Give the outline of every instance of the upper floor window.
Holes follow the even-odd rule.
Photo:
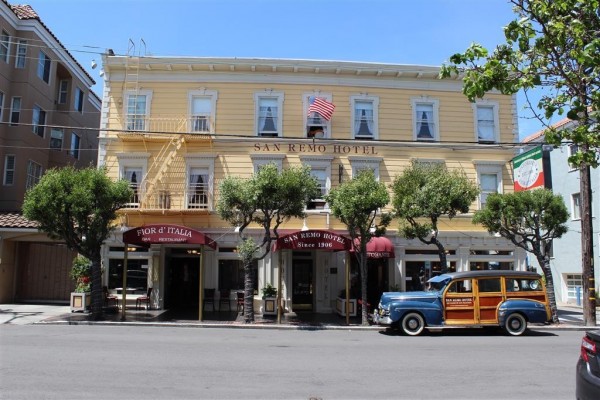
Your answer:
[[[70,153],[74,158],[79,159],[80,147],[80,136],[73,132],[71,136],[71,142]]]
[[[250,155],[253,163],[253,169],[254,173],[258,172],[261,167],[272,163],[276,165],[280,172],[283,168],[283,160],[286,156],[283,154],[265,155],[261,154],[259,155]]]
[[[66,104],[68,100],[68,90],[69,82],[70,81],[62,79],[64,80],[60,80],[59,84],[58,93],[58,98],[57,100],[58,104]]]
[[[16,126],[18,125],[20,121],[21,103],[21,97],[13,97],[11,103],[11,111],[10,122],[10,126]]]
[[[151,95],[150,92],[143,92],[141,91],[136,94],[130,93],[126,95],[126,108],[125,112],[126,116],[126,129],[132,131],[145,131],[148,129],[147,124],[147,120],[149,113],[149,107],[151,99]]]
[[[16,54],[15,64],[15,68],[23,68],[25,67],[27,51],[27,41],[25,40],[19,40],[17,45]]]
[[[578,153],[579,149],[579,146],[576,144],[570,144],[568,147],[568,157],[570,157]],[[573,170],[577,169],[577,166],[573,164],[569,163],[569,166],[571,170]]]
[[[419,141],[435,141],[439,140],[439,119],[438,114],[439,104],[438,100],[429,99],[425,97],[412,99],[413,119],[413,139]]]
[[[41,178],[42,174],[42,166],[34,161],[29,160],[28,163],[27,172],[26,189],[30,189],[38,183]]]
[[[215,91],[209,91],[203,90],[201,91],[194,91],[189,93],[190,113],[190,132],[214,133],[215,109],[217,94]]]
[[[63,130],[59,129],[51,129],[50,142],[50,148],[52,149],[61,150],[62,148],[64,134]]]
[[[84,93],[79,87],[76,87],[75,92],[75,100],[74,109],[79,112],[83,113]]]
[[[480,209],[484,208],[487,198],[491,194],[502,192],[502,168],[501,164],[487,163],[476,163],[477,177],[480,188],[480,193],[479,197]]]
[[[256,114],[256,127],[258,136],[275,137],[282,137],[282,108],[284,96],[283,93],[268,91],[255,94]]]
[[[119,164],[120,178],[129,182],[129,185],[133,192],[131,200],[123,207],[128,208],[139,208],[142,195],[143,181],[144,175],[147,170],[148,161],[150,154],[148,153],[141,153],[129,152],[127,153],[118,153],[116,154]]]
[[[44,133],[46,121],[46,111],[42,109],[38,105],[34,105],[33,109],[32,118],[32,128],[34,133],[41,137],[44,137]]]
[[[142,167],[125,167],[123,171],[123,179],[129,182],[129,186],[133,193],[131,201],[125,205],[130,208],[138,208],[140,205],[141,190],[142,176]]]
[[[352,112],[352,127],[354,138],[359,139],[377,139],[378,133],[378,98],[361,95],[359,96],[351,96]]]
[[[331,163],[334,157],[322,156],[314,156],[312,157],[300,156],[302,163],[310,166],[311,170],[311,174],[318,182],[320,190],[320,196],[311,200],[307,206],[307,210],[320,210],[328,208],[324,198],[329,192],[331,188]]]
[[[475,128],[476,140],[480,143],[491,143],[499,141],[498,102],[482,101],[474,104],[475,120]]]
[[[51,61],[49,57],[42,51],[40,51],[38,61],[37,76],[45,82],[48,83],[50,82],[50,73]]]
[[[581,219],[581,200],[580,193],[576,193],[571,195],[572,211],[571,216],[573,220],[577,220]]]
[[[0,37],[0,59],[8,63],[10,44],[10,35],[4,30],[2,30],[2,33]]]
[[[15,163],[16,159],[15,155],[6,155],[5,157],[4,170],[4,175],[3,184],[7,186],[14,185]]]
[[[371,170],[373,173],[377,181],[379,181],[380,164],[383,158],[375,157],[361,157],[349,156],[351,164],[352,172],[352,177],[357,176],[360,171],[365,170]]]
[[[204,209],[209,210],[212,208],[213,194],[214,156],[190,155],[185,156],[187,166],[186,191],[185,196],[187,209]]]
[[[306,119],[306,137],[311,138],[330,138],[331,124],[331,116],[335,107],[331,102],[331,94],[324,94],[320,93],[316,94],[305,93],[303,97],[304,114]]]

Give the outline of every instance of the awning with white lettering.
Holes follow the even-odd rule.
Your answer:
[[[373,259],[388,258],[395,258],[395,253],[394,246],[390,239],[386,237],[382,236],[373,236],[367,244],[367,258]],[[355,242],[355,246],[358,247],[360,246],[360,239],[357,238]],[[351,252],[354,252],[354,246],[351,250]]]
[[[147,247],[152,244],[188,244],[205,245],[214,249],[218,248],[216,242],[206,235],[196,230],[183,226],[167,224],[155,224],[151,225],[145,225],[131,229],[123,233],[123,242],[126,244],[132,244]]]
[[[351,239],[339,235],[333,232],[321,230],[307,230],[305,231],[298,231],[281,237],[274,243],[273,252],[285,249],[302,250],[315,250],[338,251],[348,251],[351,247]]]

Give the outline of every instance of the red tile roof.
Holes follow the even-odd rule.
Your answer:
[[[0,212],[0,228],[37,228],[38,226],[37,222],[27,220],[22,214],[15,212]]]
[[[526,137],[522,140],[522,143],[528,143],[533,141],[543,136],[544,136],[546,129],[542,129],[535,133]],[[572,120],[568,118],[565,118],[552,125],[552,127],[558,129],[572,121]]]

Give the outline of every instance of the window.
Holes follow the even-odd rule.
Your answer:
[[[214,127],[215,115],[214,111],[216,107],[217,91],[212,91],[202,90],[200,91],[194,91],[189,93],[190,113],[190,125],[189,129],[191,132],[210,133],[214,133]]]
[[[453,281],[449,286],[447,290],[447,293],[471,293],[472,291],[472,280],[470,279],[461,279],[459,280]]]
[[[378,98],[362,96],[351,96],[352,112],[352,126],[354,138],[359,139],[376,139],[378,135]]]
[[[307,210],[319,210],[328,209],[327,204],[323,197],[329,193],[331,186],[331,163],[334,157],[312,157],[300,156],[302,163],[311,166],[311,175],[316,178],[319,185],[321,194],[318,198],[311,200],[307,206]]]
[[[255,174],[262,166],[272,163],[277,166],[279,171],[281,171],[283,167],[283,160],[286,156],[282,154],[267,155],[261,154],[259,155],[250,155],[253,162],[253,170]]]
[[[19,68],[21,69],[25,67],[26,56],[27,52],[27,41],[25,40],[19,40],[17,46],[15,64],[15,68]]]
[[[283,93],[268,91],[255,94],[257,134],[258,136],[273,137],[278,137],[282,136],[282,110],[284,94]]]
[[[483,101],[474,105],[475,119],[476,140],[480,143],[489,143],[498,142],[499,131],[498,118],[498,104],[493,102]]]
[[[413,139],[419,141],[434,141],[439,140],[438,129],[438,116],[439,100],[430,100],[425,97],[412,98],[413,120]]]
[[[491,194],[502,192],[502,163],[482,162],[474,162],[477,170],[477,177],[480,189],[479,202],[480,209],[484,208],[487,198]]]
[[[74,109],[79,112],[83,114],[83,109],[84,95],[83,91],[78,87],[76,87],[75,92],[75,100]]]
[[[566,274],[566,278],[565,280],[567,287],[567,295],[568,299],[573,300],[577,300],[577,296],[579,296],[580,301],[583,297],[583,281],[582,274]]]
[[[61,129],[51,129],[50,142],[50,148],[52,149],[61,150],[63,141],[64,133]]]
[[[209,210],[212,208],[213,192],[214,156],[207,156],[199,154],[190,154],[185,157],[187,166],[186,191],[185,195],[186,199],[186,209],[205,209]]]
[[[3,184],[7,186],[13,185],[14,183],[15,164],[16,158],[15,160],[15,155],[6,155],[5,157],[4,170],[4,177]]]
[[[500,278],[492,278],[488,279],[479,279],[478,282],[478,286],[479,292],[501,292],[501,287]]]
[[[308,110],[311,103],[311,98],[318,97],[324,99],[328,102],[332,103],[332,98],[331,94],[315,93],[305,93],[303,96],[303,114],[306,119],[306,137],[311,138],[329,138],[331,130],[331,121],[324,118],[317,112],[313,112],[308,115]]]
[[[16,126],[18,125],[20,120],[21,104],[21,97],[13,97],[11,103],[11,113],[10,126]]]
[[[374,174],[377,181],[379,181],[379,169],[382,158],[372,157],[374,158],[366,157],[356,157],[350,156],[349,158],[351,163],[352,171],[352,177],[356,176],[361,170],[369,169],[372,170]]]
[[[6,31],[2,30],[2,33],[0,37],[0,59],[7,63],[8,63],[9,54],[10,42],[10,36]]]
[[[242,262],[238,259],[219,259],[218,264],[218,290],[231,290],[235,291],[244,289],[244,271]],[[258,264],[255,260],[252,264],[252,272],[256,278],[257,277],[258,269]],[[258,279],[253,279],[255,293],[258,289]]]
[[[139,208],[140,204],[140,195],[142,178],[142,168],[138,167],[125,167],[124,170],[123,179],[127,180],[131,184],[129,185],[133,193],[133,195],[130,202],[124,206],[128,208]]]
[[[40,51],[38,60],[38,64],[37,73],[38,77],[44,81],[44,82],[49,83],[50,79],[50,72],[51,60],[44,52]]]
[[[57,99],[58,104],[66,104],[68,99],[68,89],[69,81],[67,80],[60,80],[59,84],[58,101]]]
[[[149,107],[151,99],[151,92],[140,92],[137,94],[127,94],[125,115],[126,113],[126,129],[132,131],[143,131],[147,130],[147,119],[149,112]]]
[[[46,112],[38,106],[34,105],[33,109],[32,118],[32,129],[34,133],[41,137],[44,137],[44,133],[46,121]]]
[[[120,178],[130,182],[130,187],[134,193],[131,200],[123,208],[139,208],[141,199],[143,194],[142,190],[143,186],[143,178],[147,170],[150,153],[145,153],[130,152],[126,153],[118,153],[116,154],[119,164]]]
[[[30,160],[28,162],[27,172],[26,189],[30,189],[38,183],[41,178],[42,172],[42,166]]]
[[[574,193],[576,194],[572,194],[571,205],[572,203],[572,211],[571,215],[573,220],[577,220],[581,219],[581,204],[580,193]]]
[[[79,159],[80,147],[80,136],[73,132],[71,135],[71,141],[70,152],[69,152],[74,158]]]
[[[127,286],[136,289],[135,293],[140,294],[144,294],[147,292],[148,270],[149,259],[136,259],[128,258],[127,263]],[[108,276],[108,289],[122,288],[123,284],[123,259],[114,259],[109,259]],[[130,252],[130,258],[132,255]]]
[[[578,145],[576,144],[570,144],[568,147],[568,157],[574,156],[574,155],[578,153],[579,149]],[[569,166],[571,170],[576,170],[577,168],[577,166],[573,164],[569,163]]]

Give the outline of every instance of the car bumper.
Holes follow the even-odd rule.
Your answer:
[[[600,398],[600,378],[597,377],[591,374],[586,363],[583,359],[579,358],[576,368],[576,399],[581,400],[596,400]]]
[[[372,318],[374,324],[388,326],[392,324],[393,322],[389,316],[380,316],[376,310]]]

